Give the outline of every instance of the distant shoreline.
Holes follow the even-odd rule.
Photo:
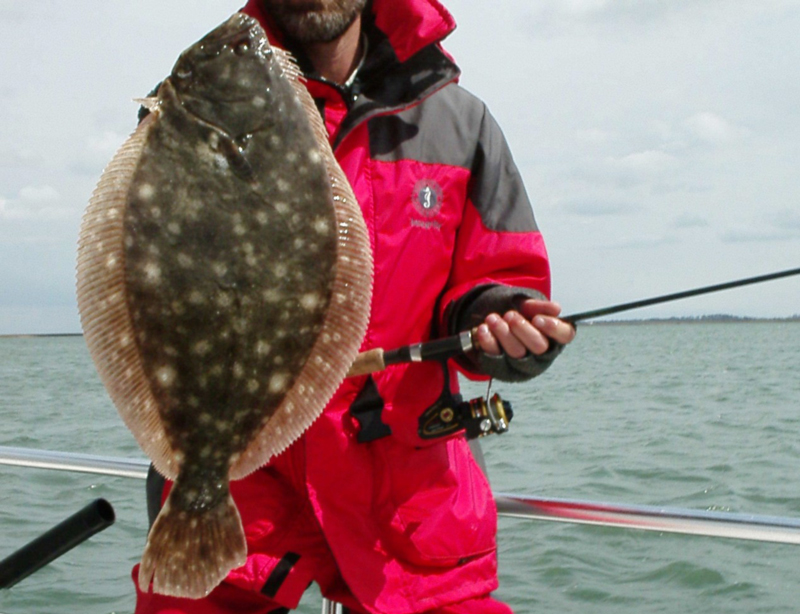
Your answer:
[[[800,323],[800,314],[788,317],[766,318],[725,315],[706,315],[704,316],[692,316],[661,318],[633,319],[620,320],[604,319],[597,319],[580,322],[580,326],[632,325],[655,324],[693,324],[716,323],[724,324],[737,323]],[[0,334],[0,338],[27,338],[58,337],[82,337],[84,333],[21,333],[19,334]]]
[[[733,323],[796,323],[800,322],[800,315],[796,315],[788,317],[764,318],[743,316],[721,315],[708,315],[704,316],[692,316],[661,318],[618,320],[605,319],[589,320],[580,323],[580,325],[626,325],[649,324],[693,324],[716,323],[724,324]]]
[[[0,338],[10,338],[53,337],[82,337],[84,333],[20,333],[18,334],[0,334]]]

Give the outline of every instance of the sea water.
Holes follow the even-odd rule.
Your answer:
[[[800,517],[800,383],[800,324],[793,322],[583,325],[577,338],[545,375],[520,386],[495,383],[492,388],[512,403],[515,413],[509,433],[481,441],[495,491],[616,503],[646,504],[741,513]],[[800,587],[800,546],[502,518],[499,531],[500,588],[496,594],[519,613],[538,612],[624,614],[708,612],[744,614],[797,612]],[[4,557],[98,497],[106,498],[116,509],[117,523],[8,590],[0,590],[0,611],[4,614],[85,614],[132,613],[134,602],[130,570],[141,554],[147,526],[142,480],[0,465],[0,558]],[[96,374],[81,337],[0,338],[0,445],[142,459],[137,445],[116,414]],[[320,612],[320,594],[311,588],[298,609],[305,614]],[[485,395],[486,384],[466,383],[465,397]]]

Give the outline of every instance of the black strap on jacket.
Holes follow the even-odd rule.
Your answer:
[[[381,420],[381,415],[384,408],[384,402],[380,395],[373,378],[369,376],[364,386],[351,405],[349,410],[352,416],[359,422],[360,428],[357,438],[358,443],[370,442],[392,434],[391,428]]]

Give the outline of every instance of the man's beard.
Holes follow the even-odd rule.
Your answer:
[[[301,43],[323,43],[330,42],[342,35],[364,9],[367,0],[310,0],[289,6],[286,0],[262,0],[263,8],[274,20],[277,26],[289,37]]]

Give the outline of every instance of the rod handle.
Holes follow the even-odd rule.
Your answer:
[[[98,532],[112,525],[115,519],[115,513],[110,503],[101,498],[94,501],[15,552],[0,562],[0,589],[9,588],[81,543]]]

